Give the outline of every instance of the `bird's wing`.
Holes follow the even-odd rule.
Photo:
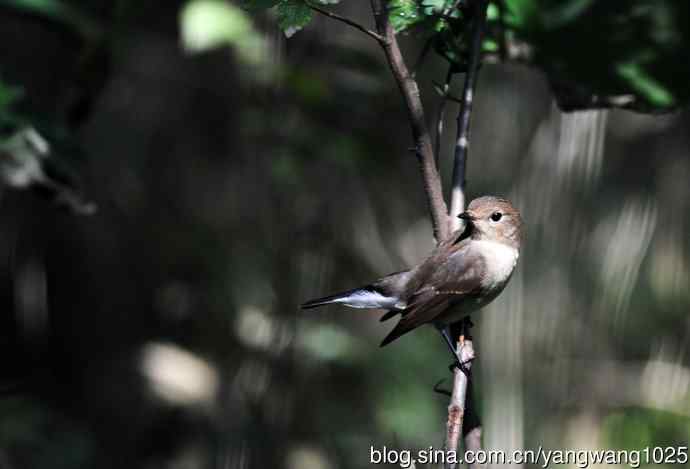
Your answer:
[[[480,280],[486,267],[484,258],[471,249],[471,243],[463,241],[445,252],[446,257],[439,263],[435,269],[430,270],[426,278],[417,290],[408,300],[407,308],[401,312],[402,318],[380,345],[384,346],[406,333],[423,324],[433,322],[446,310],[465,297],[481,292]]]
[[[466,239],[470,237],[471,233],[471,225],[468,224],[464,229],[455,231],[452,235],[438,245],[425,261],[416,267],[408,271],[404,272],[405,276],[396,278],[396,293],[402,305],[407,304],[408,309],[411,304],[413,299],[423,290],[425,285],[434,274],[438,265],[442,263],[454,252],[458,250],[462,250],[467,243]],[[387,311],[380,319],[381,322],[386,321],[403,312],[405,308],[398,307]],[[379,284],[388,277],[378,281],[375,285]]]

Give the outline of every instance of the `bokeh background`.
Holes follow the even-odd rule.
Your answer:
[[[379,313],[334,307],[300,312],[297,305],[309,298],[352,287],[422,260],[434,243],[403,104],[377,45],[359,32],[321,18],[287,42],[270,14],[247,15],[230,3],[194,0],[138,2],[69,2],[51,11],[52,2],[3,1],[0,7],[0,80],[23,91],[17,112],[67,130],[79,152],[65,153],[100,209],[95,216],[78,218],[27,192],[4,191],[0,203],[0,344],[2,395],[0,399],[0,468],[235,468],[341,469],[369,467],[369,446],[408,449],[442,446],[447,398],[432,391],[435,382],[448,377],[449,352],[431,328],[419,330],[383,349],[377,346],[391,325],[378,323]],[[524,65],[484,65],[476,98],[468,176],[469,195],[506,195],[522,210],[528,233],[517,271],[505,293],[475,318],[478,357],[474,370],[486,449],[549,448],[580,449],[686,445],[690,437],[690,170],[687,111],[650,116],[621,110],[558,111],[544,75]],[[445,75],[444,63],[431,57],[417,74],[430,117],[439,104],[432,83]],[[456,107],[449,106],[441,168],[448,181]],[[338,11],[369,23],[367,2],[350,2]],[[422,45],[407,35],[402,45],[412,58]]]

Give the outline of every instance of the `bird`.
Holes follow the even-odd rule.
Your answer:
[[[462,363],[450,335],[450,325],[464,319],[492,301],[502,292],[512,276],[518,259],[523,231],[523,222],[519,211],[506,199],[495,196],[483,196],[472,200],[465,211],[458,215],[464,222],[464,228],[456,231],[447,239],[440,242],[425,260],[411,269],[390,274],[364,286],[308,301],[301,305],[303,310],[333,304],[339,304],[354,308],[381,309],[388,310],[380,319],[384,322],[400,314],[400,320],[381,343],[382,347],[422,325],[431,324],[440,332],[458,365],[462,370]]]

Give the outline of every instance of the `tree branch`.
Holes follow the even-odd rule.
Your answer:
[[[487,0],[476,0],[470,4],[474,7],[470,53],[467,73],[466,74],[461,104],[457,119],[457,137],[455,145],[453,175],[450,202],[450,214],[451,232],[460,228],[460,221],[457,217],[465,207],[465,177],[470,135],[470,120],[478,71],[481,60],[481,50],[483,33],[486,21]]]
[[[446,428],[446,432],[445,449],[446,453],[454,452],[458,454],[458,445],[463,426],[463,421],[465,416],[469,377],[462,371],[456,368],[454,374],[453,388],[450,401],[448,408],[448,418]],[[461,336],[458,345],[460,357],[465,364],[469,374],[472,362],[475,356],[472,341],[469,337],[466,341],[464,336]],[[445,469],[455,469],[457,465],[450,462],[446,462]]]
[[[453,184],[451,189],[450,232],[460,228],[460,220],[457,216],[465,209],[466,163],[469,145],[472,104],[481,57],[482,37],[486,22],[487,0],[474,0],[471,4],[474,9],[472,17],[471,45],[468,68],[465,78],[463,93],[457,120],[457,135],[454,154]],[[481,449],[481,427],[475,411],[471,389],[467,389],[471,378],[459,370],[455,370],[453,388],[448,410],[448,417],[446,437],[446,451],[457,451],[461,430],[465,437],[465,450],[477,451]],[[468,319],[464,319],[458,341],[459,353],[463,362],[470,360],[466,366],[468,370],[475,355],[471,339],[468,332],[471,325]],[[455,469],[455,464],[447,464],[445,469]],[[480,469],[479,464],[473,464],[470,469]]]
[[[335,20],[339,21],[348,25],[368,35],[376,40],[381,44],[385,44],[386,40],[383,36],[369,29],[350,19],[324,9],[307,1],[304,2],[309,8],[318,13],[325,16]]]
[[[441,143],[444,126],[446,105],[449,99],[449,95],[450,83],[453,76],[451,65],[447,73],[445,81],[443,85],[440,89],[441,93],[441,101],[439,105],[436,122],[436,138],[434,144],[434,150],[436,167],[439,168],[439,163],[441,151]]]
[[[380,42],[390,68],[404,98],[410,121],[415,144],[415,150],[422,174],[428,207],[430,211],[435,239],[439,242],[447,238],[449,226],[447,212],[447,208],[443,195],[441,180],[435,162],[430,133],[427,127],[419,89],[417,82],[411,75],[405,63],[393,28],[389,21],[387,12],[384,7],[384,0],[370,0],[378,32],[386,41]]]

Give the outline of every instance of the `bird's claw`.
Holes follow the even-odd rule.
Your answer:
[[[462,361],[456,361],[453,363],[449,365],[449,371],[453,372],[456,368],[463,372],[463,374],[469,378],[470,374],[470,369],[466,366],[469,364],[473,361],[473,358],[460,362]]]

